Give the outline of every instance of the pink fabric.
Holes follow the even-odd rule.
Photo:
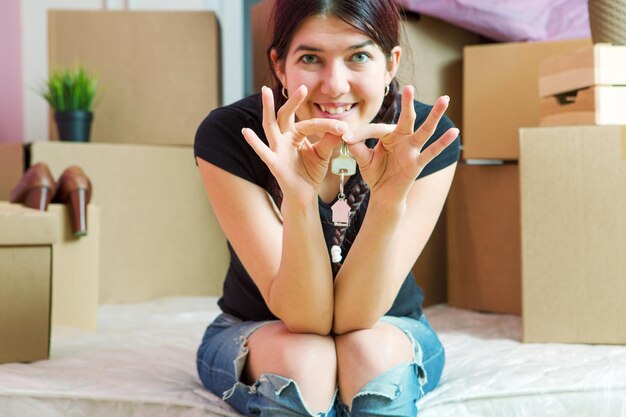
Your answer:
[[[489,38],[498,41],[508,42],[517,41],[540,41],[591,38],[587,6],[587,0],[402,0],[397,0],[398,4],[407,10],[435,17]]]
[[[3,62],[0,66],[0,142],[23,142],[23,116],[22,79],[21,48],[20,7],[20,0],[3,0],[0,4],[0,62]]]

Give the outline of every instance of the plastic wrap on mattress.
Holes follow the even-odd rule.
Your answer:
[[[69,328],[53,327],[51,359],[30,364],[0,364],[0,417],[50,417],[73,416],[108,417],[184,417],[239,416],[226,404],[201,386],[195,370],[195,352],[206,326],[218,313],[215,298],[171,298],[137,304],[101,306],[99,313],[99,332],[91,333]],[[575,417],[580,416],[609,417],[626,416],[626,346],[563,345],[559,344],[521,344],[520,339],[520,318],[514,316],[478,313],[439,305],[425,310],[433,327],[438,331],[447,353],[447,363],[439,387],[418,402],[419,417],[519,417],[536,416]]]
[[[518,41],[542,41],[587,38],[591,38],[587,5],[587,0],[501,0],[497,1],[481,0],[397,0],[398,4],[407,10],[435,17],[487,37],[494,40],[507,42]]]

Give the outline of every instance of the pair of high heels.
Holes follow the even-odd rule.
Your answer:
[[[92,187],[91,182],[79,166],[70,166],[64,171],[56,183],[46,163],[39,162],[28,169],[10,194],[10,202],[18,203],[37,210],[46,211],[50,202],[67,204],[70,212],[72,230],[75,237],[87,235],[87,205],[90,201]]]

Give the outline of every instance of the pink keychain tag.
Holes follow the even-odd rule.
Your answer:
[[[347,227],[349,224],[350,205],[347,203],[345,199],[338,199],[336,203],[332,205],[331,209],[332,211],[332,220],[335,226]]]

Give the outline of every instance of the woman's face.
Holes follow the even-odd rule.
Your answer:
[[[392,81],[398,66],[400,55],[400,47],[393,48],[390,60],[371,39],[340,19],[330,16],[315,16],[305,20],[294,35],[285,59],[277,62],[275,52],[272,56],[277,74],[288,92],[294,91],[301,85],[306,85],[309,94],[296,113],[298,120],[316,118],[331,118],[346,121],[353,129],[371,122],[378,112],[382,104],[386,86]]]

